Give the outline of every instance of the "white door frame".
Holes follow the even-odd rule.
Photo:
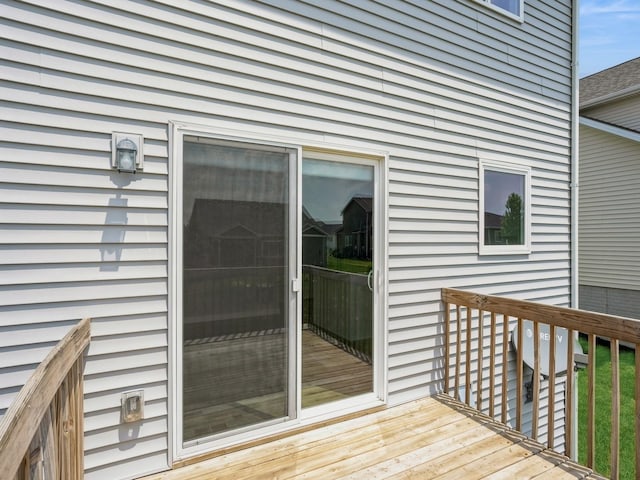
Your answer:
[[[299,141],[285,137],[246,137],[246,132],[222,129],[182,122],[169,122],[169,180],[168,203],[169,218],[168,239],[168,307],[169,363],[168,367],[169,465],[177,461],[220,448],[238,444],[303,425],[385,403],[387,399],[387,335],[388,283],[387,198],[388,156],[386,152]],[[295,149],[297,158],[295,162],[290,162],[290,208],[290,212],[295,212],[295,224],[292,228],[295,232],[289,242],[289,257],[291,277],[291,290],[296,293],[290,296],[289,315],[296,328],[290,330],[290,358],[295,359],[293,367],[289,368],[290,398],[289,405],[296,405],[288,419],[262,427],[254,427],[230,436],[191,442],[190,447],[182,446],[182,352],[179,342],[182,337],[182,317],[179,309],[182,304],[182,253],[181,249],[182,183],[182,149],[184,136],[201,136],[247,144],[266,145]],[[374,304],[374,394],[357,397],[318,408],[308,409],[301,416],[301,328],[302,302],[298,300],[301,296],[302,262],[302,235],[300,221],[302,214],[302,196],[301,189],[303,151],[321,152],[325,155],[349,159],[375,166],[374,195],[376,202],[374,230],[375,279]]]

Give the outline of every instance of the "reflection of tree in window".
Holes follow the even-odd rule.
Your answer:
[[[522,197],[515,192],[510,194],[506,202],[504,215],[501,224],[501,235],[506,244],[515,245],[519,245],[523,244],[523,214]]]
[[[485,169],[483,186],[484,190],[484,245],[525,245],[525,229],[524,222],[525,218],[524,205],[526,176],[520,173],[515,173]]]

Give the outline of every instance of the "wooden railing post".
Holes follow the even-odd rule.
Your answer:
[[[587,406],[587,466],[593,468],[595,461],[595,384],[596,336],[592,334],[588,336],[588,364],[587,371],[588,375]]]
[[[566,397],[565,432],[565,455],[570,458],[574,457],[573,445],[574,439],[573,434],[575,409],[574,411],[575,400],[574,396],[575,392],[574,387],[574,350],[575,332],[568,328],[567,333],[568,342],[567,349],[567,378],[566,382],[567,386]]]
[[[478,315],[478,350],[477,369],[478,373],[477,378],[477,388],[476,392],[477,396],[476,401],[476,405],[478,410],[482,410],[482,376],[481,374],[483,370],[483,353],[484,349],[483,342],[483,320],[484,312],[481,310],[479,310]]]
[[[460,379],[461,353],[461,309],[460,305],[456,305],[456,327],[457,331],[456,340],[456,356],[455,379],[454,385],[455,391],[455,398],[459,400],[460,398],[460,387],[459,383]]]
[[[450,306],[448,303],[445,303],[445,307],[444,328],[445,337],[444,354],[445,354],[444,361],[444,381],[443,383],[444,393],[449,394],[449,381],[450,373],[449,369],[450,349]]]
[[[471,405],[471,357],[472,327],[472,309],[469,307],[467,307],[466,335],[466,351],[465,374],[465,402],[467,405]]]
[[[549,375],[548,379],[549,391],[548,403],[550,407],[555,406],[555,393],[556,373],[555,369],[556,361],[556,354],[555,350],[556,346],[556,327],[551,324],[549,334],[550,334],[549,365]],[[548,448],[554,448],[555,408],[549,408],[548,415],[547,438],[547,444]],[[567,362],[567,368],[571,368],[572,364]]]
[[[620,413],[620,390],[619,367],[619,341],[611,338],[610,343],[611,360],[612,378],[612,388],[611,392],[612,398],[611,421],[611,479],[616,480],[619,478],[619,465]]]
[[[491,312],[491,319],[490,357],[489,400],[489,415],[493,418],[495,415],[495,387],[496,365],[496,316],[495,312]]]
[[[502,379],[502,392],[501,399],[502,397],[501,410],[501,420],[505,425],[507,422],[507,410],[508,378],[508,364],[507,359],[509,340],[508,341],[509,331],[509,316],[503,313],[503,346]]]
[[[21,467],[26,475],[21,474],[17,477],[29,480],[30,464],[32,459],[39,460],[43,451],[51,453],[44,467],[50,472],[47,477],[68,480],[81,480],[83,476],[83,402],[82,374],[84,362],[82,356],[90,340],[90,321],[86,318],[73,328],[52,350],[38,367],[21,390],[0,423],[0,470],[2,478],[13,479]]]
[[[516,359],[516,430],[521,431],[522,429],[523,381],[523,320],[519,317],[517,320],[518,331]]]

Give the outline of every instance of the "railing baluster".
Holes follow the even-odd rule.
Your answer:
[[[467,405],[471,405],[471,353],[472,331],[472,308],[467,306],[466,336],[466,344],[465,387],[465,402]]]
[[[548,383],[549,387],[548,406],[548,417],[547,440],[547,446],[552,449],[554,445],[555,407],[555,387],[556,373],[555,369],[556,359],[556,330],[554,325],[550,325],[549,328],[550,339],[549,356],[549,372]]]
[[[502,386],[501,418],[502,423],[507,424],[507,407],[508,403],[507,399],[508,389],[508,360],[507,362],[509,343],[509,316],[503,313],[503,343],[502,348],[503,352],[502,359]]]
[[[567,335],[568,340],[567,351],[567,364],[566,395],[565,434],[565,455],[570,458],[573,458],[573,443],[574,393],[574,350],[575,332],[568,328]]]
[[[450,355],[450,305],[447,301],[445,304],[445,311],[444,326],[445,336],[444,367],[444,393],[449,395],[449,375],[450,367],[449,369]]]
[[[455,377],[455,398],[460,401],[460,377],[461,355],[461,309],[460,305],[456,305],[456,324],[457,328],[456,339],[456,354]]]
[[[484,313],[481,309],[478,312],[478,348],[477,391],[476,408],[482,412],[482,383],[483,361],[483,319]]]
[[[588,334],[588,366],[587,370],[588,374],[587,413],[587,465],[590,469],[594,467],[595,451],[595,384],[596,336],[593,334]]]
[[[532,429],[531,438],[537,441],[538,435],[539,413],[540,404],[539,400],[540,392],[540,326],[538,322],[534,320],[533,324],[534,366],[532,380],[532,395],[533,399],[532,410]]]
[[[521,431],[522,429],[522,419],[523,387],[523,321],[521,317],[518,317],[517,321],[518,331],[517,345],[516,376],[516,430]]]
[[[493,419],[495,415],[495,371],[496,341],[496,316],[495,312],[491,312],[491,330],[490,353],[490,362],[489,395],[489,414]]]
[[[616,480],[619,478],[619,456],[620,410],[620,392],[619,369],[619,342],[615,339],[610,339],[611,364],[612,374],[612,389],[611,393],[612,397],[611,424],[611,479]]]

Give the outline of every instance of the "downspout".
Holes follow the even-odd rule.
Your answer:
[[[579,291],[578,260],[578,208],[579,186],[579,167],[578,163],[579,157],[579,82],[578,74],[579,66],[578,56],[579,38],[579,0],[572,0],[572,22],[571,87],[571,137],[570,141],[571,185],[570,219],[571,251],[570,257],[571,265],[570,291],[571,299],[571,307],[575,308],[579,307],[578,295]],[[571,449],[573,460],[577,460],[578,440],[578,393],[577,374],[573,381],[573,426],[571,434],[572,442]]]
[[[579,192],[578,161],[579,108],[579,103],[578,54],[578,6],[579,0],[572,0],[573,4],[572,9],[572,30],[571,87],[571,128],[570,151],[571,173],[571,233],[571,308],[578,308],[578,240],[578,196]]]

